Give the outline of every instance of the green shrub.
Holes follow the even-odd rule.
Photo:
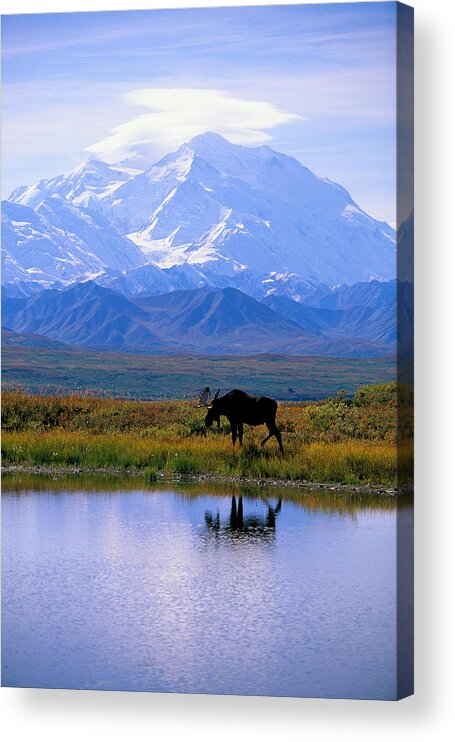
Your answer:
[[[153,484],[157,481],[158,477],[157,471],[154,469],[149,467],[144,470],[144,475],[145,479],[148,484]]]

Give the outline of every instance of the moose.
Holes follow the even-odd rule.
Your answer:
[[[265,424],[269,430],[268,434],[260,445],[264,445],[271,437],[276,436],[281,453],[284,453],[281,434],[276,424],[277,403],[275,399],[263,396],[253,396],[239,389],[235,389],[220,397],[220,388],[214,398],[210,401],[210,390],[207,386],[200,396],[198,407],[207,407],[205,422],[207,429],[216,421],[219,427],[221,414],[227,418],[230,424],[233,445],[235,445],[238,435],[240,446],[243,441],[243,424],[254,426]]]

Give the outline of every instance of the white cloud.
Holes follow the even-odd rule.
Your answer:
[[[195,88],[147,88],[131,91],[124,96],[125,102],[131,105],[152,110],[151,112],[140,115],[114,128],[107,137],[87,148],[92,155],[109,162],[115,162],[137,152],[151,156],[159,156],[205,131],[214,131],[226,137],[234,143],[247,145],[262,144],[273,139],[266,131],[281,124],[298,120],[299,116],[280,110],[270,102],[246,100],[230,96],[219,90]]]

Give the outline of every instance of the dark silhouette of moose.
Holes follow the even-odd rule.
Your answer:
[[[269,430],[268,434],[260,445],[264,445],[273,435],[277,439],[281,453],[284,453],[281,434],[276,424],[277,403],[274,399],[263,396],[253,396],[239,389],[234,389],[223,396],[219,397],[220,388],[213,399],[209,402],[209,390],[207,386],[200,397],[199,406],[207,407],[207,413],[205,419],[205,424],[208,428],[215,422],[219,423],[221,414],[227,418],[231,427],[232,442],[234,446],[238,435],[240,446],[243,441],[243,424],[254,426],[265,424]]]
[[[282,502],[281,497],[277,502],[276,506],[272,506],[268,500],[264,500],[267,507],[267,514],[261,517],[256,515],[244,516],[243,501],[243,496],[238,496],[238,503],[233,495],[231,502],[230,516],[228,523],[221,523],[219,510],[215,517],[211,511],[205,511],[205,521],[207,530],[217,535],[221,533],[225,533],[234,537],[238,535],[245,534],[261,538],[268,538],[275,533],[276,523],[276,519],[281,510]]]

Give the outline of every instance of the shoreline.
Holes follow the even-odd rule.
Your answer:
[[[259,487],[287,487],[292,489],[325,490],[331,492],[342,492],[349,491],[358,494],[375,494],[383,496],[398,497],[401,493],[410,492],[410,486],[398,487],[391,487],[379,484],[349,484],[341,482],[312,482],[305,480],[282,480],[274,478],[261,478],[234,476],[219,474],[190,474],[180,475],[158,471],[155,484],[160,482],[197,483],[213,483],[254,486]],[[119,475],[147,479],[147,474],[144,470],[136,468],[124,469],[117,467],[90,467],[68,466],[63,467],[30,465],[8,465],[1,468],[2,475],[17,473],[53,476],[66,475]]]

